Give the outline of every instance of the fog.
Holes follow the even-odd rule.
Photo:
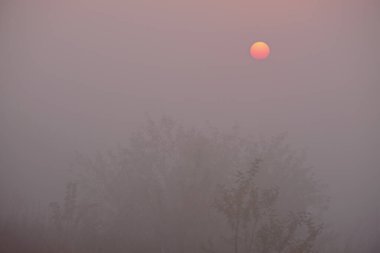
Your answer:
[[[252,140],[256,143],[269,143],[279,135],[286,135],[285,141],[297,152],[305,154],[305,167],[310,167],[314,176],[323,186],[321,190],[329,199],[322,221],[340,238],[333,239],[343,244],[351,240],[351,252],[380,252],[376,237],[380,236],[380,161],[380,106],[379,102],[380,30],[380,6],[377,0],[350,1],[303,1],[299,0],[269,1],[223,1],[204,0],[182,1],[166,0],[94,1],[0,0],[0,212],[10,219],[9,213],[19,213],[19,209],[49,217],[49,202],[61,202],[65,195],[66,184],[72,180],[79,171],[77,157],[84,156],[96,160],[96,153],[104,154],[130,145],[130,138],[152,121],[160,125],[162,118],[169,118],[188,131],[195,128],[213,148],[213,139],[207,135],[210,128],[219,130],[222,136],[237,131],[243,140]],[[271,45],[271,55],[266,61],[255,61],[249,55],[249,46],[260,39]],[[230,154],[227,144],[214,145],[227,158]],[[179,148],[192,142],[179,139]],[[210,177],[209,185],[217,185],[217,178]],[[231,159],[220,160],[224,164],[235,160],[231,153]],[[161,143],[154,152],[161,153]],[[178,252],[174,245],[168,252]],[[158,131],[164,138],[166,133]],[[248,148],[251,144],[240,144]]]

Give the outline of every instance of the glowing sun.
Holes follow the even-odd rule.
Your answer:
[[[267,59],[270,53],[270,48],[267,43],[263,42],[259,41],[261,42],[256,42],[253,44],[252,45],[250,49],[250,53],[253,58],[258,60],[262,60]]]

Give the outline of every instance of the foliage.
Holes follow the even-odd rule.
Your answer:
[[[253,252],[261,253],[280,252],[288,253],[295,252],[304,253],[313,252],[313,245],[317,237],[321,233],[322,226],[315,223],[311,214],[306,212],[291,213],[283,219],[273,205],[278,199],[280,193],[277,188],[261,189],[257,185],[255,181],[256,175],[260,169],[261,160],[257,159],[250,168],[244,171],[239,171],[235,177],[236,180],[234,185],[228,188],[224,187],[221,190],[221,195],[216,203],[216,208],[226,219],[231,230],[232,236],[228,241],[232,244],[234,253],[242,252],[246,253]]]
[[[158,122],[150,121],[131,136],[127,145],[111,152],[99,153],[95,156],[79,156],[77,160],[77,168],[74,182],[67,184],[65,197],[62,202],[51,203],[49,224],[39,223],[40,239],[36,252],[92,252],[133,252],[190,253],[206,251],[212,252],[257,253],[281,252],[286,253],[307,253],[312,252],[322,229],[318,213],[326,206],[326,200],[320,190],[321,186],[305,163],[304,157],[289,147],[284,136],[277,137],[268,142],[258,142],[252,138],[240,135],[237,128],[228,133],[221,132],[213,128],[204,129],[186,128],[171,120],[165,118]],[[17,239],[24,240],[24,236],[16,235]],[[11,253],[18,250],[6,250]]]

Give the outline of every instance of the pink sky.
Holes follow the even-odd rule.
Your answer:
[[[149,1],[145,0],[123,1],[81,1],[15,0],[0,3],[0,71],[1,163],[0,189],[5,192],[12,192],[33,200],[55,196],[54,186],[64,174],[61,169],[70,159],[75,151],[86,152],[118,144],[149,115],[154,118],[166,115],[190,125],[204,125],[208,123],[225,129],[237,123],[244,131],[259,136],[272,136],[286,131],[295,145],[307,150],[310,162],[319,174],[330,183],[337,204],[336,211],[356,208],[357,204],[366,205],[369,211],[372,199],[378,199],[377,187],[379,164],[377,157],[380,151],[379,83],[380,77],[378,70],[380,63],[379,3],[375,0],[353,1],[304,1],[300,0],[272,1],[215,1],[205,0],[183,1]],[[271,56],[266,62],[254,62],[249,55],[249,46],[256,40],[266,40],[271,46]],[[40,183],[41,175],[55,179]],[[352,193],[358,194],[353,201],[348,196]]]

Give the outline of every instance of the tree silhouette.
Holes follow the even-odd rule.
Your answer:
[[[252,252],[263,253],[279,252],[290,253],[304,253],[313,252],[313,245],[323,226],[315,222],[311,214],[307,212],[289,213],[284,219],[275,207],[275,203],[278,199],[280,193],[277,187],[262,189],[256,184],[256,176],[260,169],[261,161],[257,158],[247,170],[239,170],[236,175],[234,184],[228,187],[221,187],[221,193],[219,197],[216,201],[216,209],[225,217],[231,232],[231,237],[225,240],[231,244],[234,253],[248,253]]]
[[[96,206],[97,214],[81,224],[96,224],[96,229],[85,230],[97,237],[97,241],[105,250],[111,247],[113,252],[157,252],[199,252],[202,248],[222,252],[230,252],[227,245],[233,246],[230,250],[236,253],[255,252],[261,253],[280,252],[310,252],[315,239],[321,230],[321,226],[312,219],[316,209],[320,207],[323,200],[318,190],[318,185],[301,158],[285,144],[284,137],[274,138],[270,143],[259,143],[251,138],[241,137],[236,129],[230,133],[224,133],[214,129],[203,130],[186,128],[169,119],[165,118],[158,122],[150,121],[130,138],[128,145],[113,152],[99,154],[94,158],[81,157],[78,161],[82,171],[77,180],[85,192],[79,210],[83,210],[85,206]],[[232,234],[229,238],[212,246],[219,237]]]

